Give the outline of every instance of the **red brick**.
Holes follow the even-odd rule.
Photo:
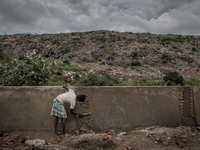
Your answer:
[[[80,135],[79,130],[74,131],[76,132],[76,135],[79,135],[79,133]]]
[[[186,143],[186,139],[181,139],[181,142]]]
[[[94,133],[92,132],[94,131],[91,130],[87,131],[87,134]]]
[[[132,147],[128,146],[125,148],[128,150],[132,150]]]
[[[9,137],[11,138],[9,139],[13,139],[17,140],[19,137],[19,135],[14,135]]]
[[[149,138],[151,138],[151,135],[149,134],[146,136]]]
[[[157,141],[159,141],[162,140],[158,137],[157,136],[155,140]]]
[[[180,136],[176,134],[173,134],[173,138],[179,138]]]
[[[165,141],[164,141],[161,143],[165,146],[169,146],[169,141],[167,140]]]
[[[104,138],[102,139],[106,140],[108,139],[111,140],[112,138],[112,136],[110,135],[104,135]]]
[[[181,142],[178,147],[180,148],[184,148],[185,144]]]
[[[13,145],[15,143],[11,142],[6,142],[6,145]]]
[[[85,132],[87,131],[83,128],[80,128],[80,131]]]

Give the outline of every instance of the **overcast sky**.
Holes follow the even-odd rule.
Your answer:
[[[200,0],[0,0],[0,34],[4,34],[29,33],[33,34],[54,33],[83,32],[97,30],[111,30],[123,32],[132,32],[137,33],[148,32],[156,34],[181,34],[200,35]]]

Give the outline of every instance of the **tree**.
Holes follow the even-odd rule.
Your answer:
[[[179,75],[179,73],[175,71],[174,72],[170,71],[171,72],[167,72],[163,78],[163,79],[167,84],[168,85],[176,85],[180,84],[182,87],[184,84],[184,79],[182,75]]]
[[[23,60],[21,60],[13,59],[13,60],[9,62],[3,63],[0,62],[0,85],[7,86],[38,86],[47,85],[50,78],[51,70],[52,72],[53,67],[55,64],[51,62],[42,60],[41,57],[36,57],[36,55],[35,54],[29,55],[30,54],[25,54]]]

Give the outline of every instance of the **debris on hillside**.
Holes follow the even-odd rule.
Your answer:
[[[165,35],[159,35],[148,33],[114,32],[116,31],[91,31],[89,32],[63,33],[57,34],[44,34],[40,35],[24,34],[5,35],[0,35],[1,43],[8,53],[12,53],[15,58],[17,58],[26,53],[31,53],[36,50],[37,55],[41,55],[45,59],[56,60],[54,61],[62,62],[67,59],[69,59],[71,64],[82,67],[90,67],[96,73],[102,75],[107,73],[124,80],[145,78],[155,80],[162,78],[166,71],[176,71],[185,78],[189,78],[191,76],[195,76],[200,77],[199,67],[200,69],[200,49],[199,45],[200,41],[200,36],[188,35],[175,35],[171,34]],[[125,64],[126,62],[131,63],[138,62],[142,65],[136,66],[132,66]],[[71,73],[70,80],[75,80],[78,75]],[[65,73],[69,77],[69,73]]]

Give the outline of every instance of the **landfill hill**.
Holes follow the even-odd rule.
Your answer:
[[[200,76],[199,67],[200,69],[200,36],[188,35],[176,35],[172,34],[162,35],[147,33],[117,32],[115,31],[100,31],[76,32],[69,33],[51,34],[43,34],[39,35],[27,34],[1,35],[2,43],[7,53],[12,53],[14,58],[17,58],[26,53],[31,53],[35,51],[37,55],[41,55],[45,59],[49,59],[61,62],[69,58],[71,65],[81,67],[90,67],[92,71],[98,74],[109,74],[124,80],[146,78],[144,79],[158,80],[162,78],[167,71],[176,71],[186,79],[192,76],[196,76],[199,80]]]

